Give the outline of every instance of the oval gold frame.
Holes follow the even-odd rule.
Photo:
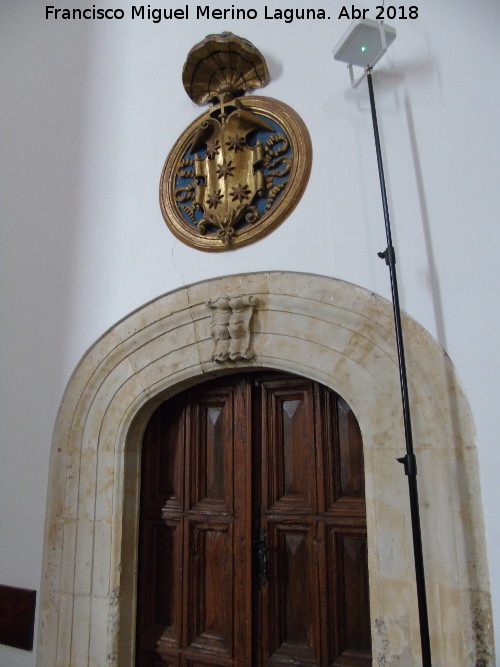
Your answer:
[[[294,157],[290,172],[289,180],[282,194],[270,210],[255,222],[235,234],[231,243],[227,244],[219,238],[200,233],[195,227],[188,224],[179,211],[175,195],[175,186],[176,168],[191,143],[194,131],[199,127],[200,121],[208,114],[206,112],[193,121],[179,138],[167,157],[162,171],[160,183],[160,206],[166,224],[177,238],[188,245],[203,251],[214,252],[230,250],[252,243],[266,236],[278,226],[294,209],[301,197],[308,182],[312,161],[312,146],[310,136],[306,126],[298,114],[287,105],[275,99],[257,96],[251,96],[237,99],[242,107],[270,118],[282,126],[291,144]]]

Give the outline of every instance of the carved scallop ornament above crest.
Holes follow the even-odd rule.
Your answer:
[[[210,109],[191,123],[175,144],[164,165],[160,185],[160,201],[162,213],[169,228],[179,239],[191,246],[208,251],[223,251],[253,242],[266,235],[282,222],[299,201],[309,178],[312,152],[309,134],[302,120],[290,107],[276,100],[262,97],[243,97],[246,91],[268,84],[269,76],[264,57],[251,43],[230,33],[209,36],[189,51],[183,72],[183,83],[189,97],[198,104],[211,103]]]
[[[266,86],[269,81],[269,75],[266,62],[261,53],[248,41],[227,32],[219,35],[209,35],[201,42],[193,47],[187,56],[182,75],[184,87],[188,95],[195,103],[200,104],[208,103],[225,93],[229,93],[235,98],[240,96],[250,89]]]

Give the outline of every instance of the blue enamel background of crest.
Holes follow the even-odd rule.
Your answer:
[[[280,134],[285,136],[288,141],[288,150],[279,156],[281,158],[289,158],[294,157],[289,138],[282,127],[275,121],[267,116],[260,114],[255,114],[274,127],[272,131],[258,130],[250,133],[247,137],[247,145],[252,148],[255,147],[258,141],[265,145],[269,137],[275,134]],[[267,197],[255,197],[252,203],[258,210],[262,218],[267,211],[265,209]],[[188,186],[194,183],[194,178],[182,177],[177,175],[175,181],[175,188],[184,187]],[[205,147],[200,151],[192,153],[187,150],[183,156],[183,159],[205,158],[207,152]],[[184,219],[190,226],[195,227],[196,225],[183,210],[183,206],[187,204],[177,203],[178,208]],[[273,177],[273,185],[278,185],[288,178],[288,174],[282,177],[277,176]],[[197,210],[194,214],[196,222],[200,221],[203,217],[203,211]],[[273,202],[271,209],[276,205],[286,188],[284,188],[276,197]],[[243,220],[237,225],[237,229],[242,229],[251,224]],[[263,168],[261,170],[265,177],[271,170]]]

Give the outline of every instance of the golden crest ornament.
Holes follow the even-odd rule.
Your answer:
[[[252,44],[230,33],[209,36],[190,51],[183,69],[183,83],[187,93],[197,104],[212,103],[210,109],[191,124],[176,142],[165,163],[160,181],[160,202],[163,216],[169,228],[180,240],[196,248],[207,251],[224,251],[248,244],[266,235],[282,222],[299,201],[309,178],[312,150],[308,131],[300,117],[288,106],[274,99],[262,97],[242,97],[246,91],[267,84],[269,76],[265,59]]]

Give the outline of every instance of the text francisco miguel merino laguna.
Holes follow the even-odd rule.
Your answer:
[[[148,20],[154,23],[159,23],[163,20],[185,20],[190,18],[201,19],[247,19],[252,20],[260,18],[281,20],[288,24],[296,20],[305,20],[330,19],[324,9],[301,8],[297,9],[283,8],[272,8],[265,5],[262,11],[254,8],[237,8],[233,5],[225,8],[215,8],[208,5],[185,6],[174,8],[155,8],[150,5],[144,6],[131,5],[129,15],[130,19]],[[72,8],[72,9],[49,6],[45,7],[45,19],[80,20],[120,20],[125,18],[126,13],[123,9],[115,8],[97,8],[93,6],[81,9]]]

